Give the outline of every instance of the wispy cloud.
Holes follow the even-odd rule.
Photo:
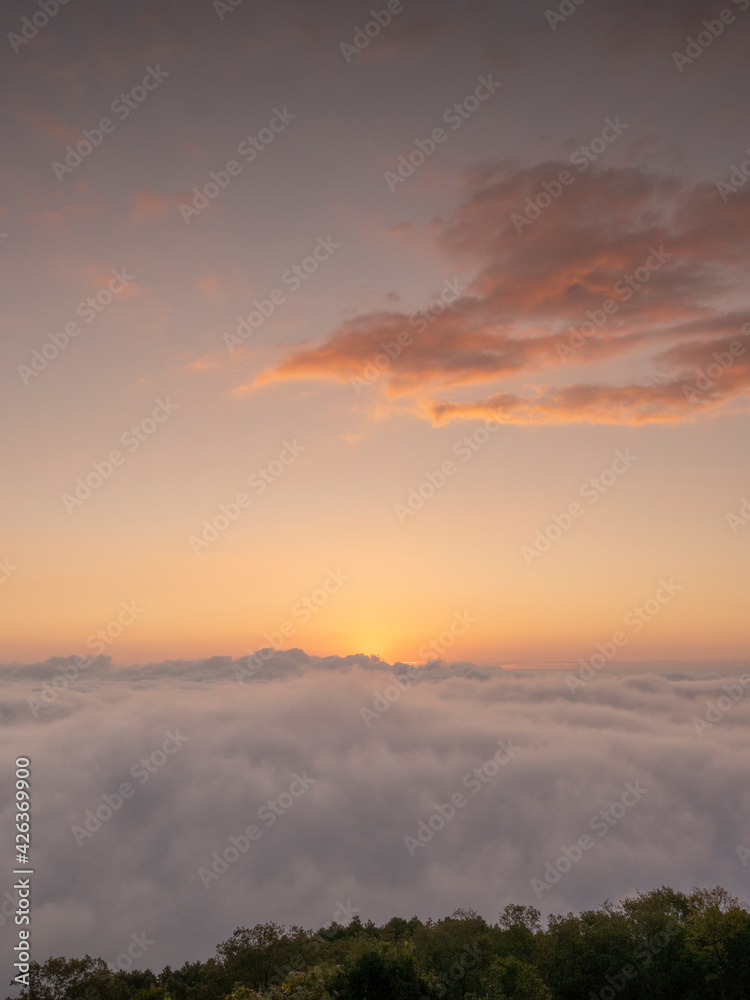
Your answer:
[[[387,396],[409,396],[417,412],[437,423],[463,416],[494,416],[519,424],[586,422],[621,424],[682,421],[735,402],[750,385],[750,368],[744,355],[698,404],[683,393],[682,384],[742,335],[742,326],[750,320],[750,307],[737,311],[736,296],[746,290],[750,252],[750,195],[739,195],[730,206],[721,201],[715,187],[629,168],[592,169],[574,176],[569,186],[558,185],[559,195],[540,200],[544,210],[530,207],[569,164],[547,162],[527,169],[509,163],[478,172],[469,196],[450,217],[432,222],[427,233],[446,263],[474,271],[467,293],[441,315],[424,324],[418,316],[392,311],[371,312],[341,324],[322,344],[300,346],[254,380],[257,386],[279,380],[322,378],[345,382],[359,374],[367,360],[406,329],[414,342],[395,359],[380,381]],[[575,373],[619,356],[635,366],[639,376],[625,384]],[[446,392],[491,383],[497,386],[492,393],[460,402],[445,398]],[[518,218],[529,216],[519,232]]]

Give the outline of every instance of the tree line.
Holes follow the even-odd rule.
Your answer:
[[[30,988],[23,991],[22,1000],[426,1000],[715,1000],[750,1000],[750,911],[722,888],[696,889],[690,895],[664,887],[586,912],[550,916],[543,927],[540,912],[531,906],[507,905],[492,924],[472,910],[459,909],[440,920],[394,917],[381,926],[355,916],[347,925],[336,922],[317,931],[272,922],[237,928],[207,961],[186,962],[180,969],[165,967],[161,972],[112,970],[101,958],[53,958],[31,965]]]

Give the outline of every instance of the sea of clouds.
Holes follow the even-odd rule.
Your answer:
[[[570,685],[571,670],[434,663],[420,669],[364,656],[316,658],[294,650],[237,662],[225,657],[115,669],[104,656],[62,681],[74,658],[0,668],[3,772],[0,937],[8,982],[17,930],[13,923],[13,764],[18,756],[31,758],[33,827],[33,957],[97,955],[114,965],[137,935],[150,942],[133,966],[160,968],[206,957],[238,926],[271,920],[317,928],[355,913],[381,923],[394,915],[440,917],[463,905],[493,920],[509,901],[535,905],[545,913],[591,908],[641,889],[721,885],[745,899],[750,896],[750,790],[750,666],[746,664],[608,664],[583,685]]]

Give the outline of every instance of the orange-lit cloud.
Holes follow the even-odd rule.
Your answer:
[[[66,125],[50,113],[43,111],[27,111],[20,114],[21,118],[29,123],[40,134],[57,142],[65,144],[78,141],[81,137],[80,130]]]
[[[169,202],[167,198],[147,188],[143,188],[134,195],[130,216],[132,221],[137,223],[164,216],[169,208]]]
[[[222,277],[218,274],[211,274],[198,279],[197,286],[199,292],[203,295],[209,298],[215,298],[219,296],[222,284]]]
[[[730,368],[696,399],[683,392],[683,384],[739,337],[749,347],[741,331],[750,319],[750,310],[737,309],[736,296],[744,290],[750,258],[750,196],[744,194],[724,203],[712,184],[693,185],[633,168],[573,172],[572,184],[553,186],[565,164],[547,163],[526,169],[508,163],[476,172],[471,193],[450,219],[433,221],[427,232],[449,267],[473,269],[473,277],[448,306],[438,298],[424,304],[425,313],[375,311],[342,323],[322,344],[297,348],[254,380],[256,386],[280,380],[320,377],[342,382],[365,378],[375,363],[381,370],[376,379],[387,396],[409,395],[422,413],[439,422],[492,411],[511,423],[578,422],[632,423],[681,421],[734,400],[750,386],[750,367],[742,354],[732,358]],[[617,358],[639,370],[622,384],[589,377],[559,387],[560,373]],[[499,385],[489,397],[458,403],[436,398],[436,392],[494,382]],[[533,206],[546,184],[560,193],[540,210]],[[509,383],[521,376],[538,386],[532,393]],[[387,351],[401,333],[405,339],[401,351]]]
[[[208,370],[214,370],[220,368],[220,364],[216,358],[210,355],[205,355],[188,363],[184,366],[186,370],[194,371],[198,372]]]
[[[57,225],[72,221],[79,223],[84,222],[103,210],[103,205],[86,205],[71,203],[66,203],[55,209],[49,209],[42,212],[36,219],[44,223]]]

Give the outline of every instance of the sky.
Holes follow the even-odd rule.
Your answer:
[[[688,41],[725,8],[699,3],[640,3],[588,0],[566,17],[540,3],[408,3],[373,20],[367,5],[282,3],[269,7],[246,0],[234,7],[204,3],[68,3],[29,39],[20,32],[36,7],[13,2],[4,7],[2,223],[4,467],[7,471],[2,598],[4,659],[18,663],[89,651],[87,638],[116,618],[123,600],[146,609],[106,650],[118,664],[245,653],[262,645],[332,571],[348,577],[340,592],[296,622],[295,644],[316,655],[363,653],[410,660],[460,612],[477,620],[453,647],[460,656],[488,663],[574,661],[671,576],[685,587],[679,600],[642,632],[633,659],[744,657],[747,534],[740,511],[748,489],[745,463],[748,301],[747,91],[743,72],[750,12],[729,1],[719,37],[687,64]]]
[[[321,782],[299,803],[320,835],[257,918],[326,923],[345,894],[368,917],[472,905],[490,916],[500,896],[528,903],[529,881],[596,808],[637,778],[657,789],[606,841],[613,849],[546,896],[550,908],[592,905],[639,885],[723,881],[730,890],[746,878],[734,855],[747,805],[731,793],[744,743],[745,701],[708,733],[691,721],[747,668],[750,501],[747,449],[750,336],[750,145],[747,70],[750,0],[507,0],[394,0],[372,3],[225,0],[7,0],[2,9],[0,212],[0,361],[4,514],[0,550],[0,595],[6,760],[34,751],[41,786],[38,842],[49,869],[73,865],[39,889],[42,948],[113,951],[160,887],[170,889],[154,963],[208,953],[242,907],[204,909],[199,861],[241,823],[235,804],[219,825],[203,823],[203,811],[237,775],[253,804],[306,767]],[[421,818],[408,789],[424,787],[423,812],[502,738],[531,747],[501,773],[528,790],[517,826],[497,842],[488,793],[464,848],[402,855],[401,835]],[[180,724],[191,740],[91,847],[69,834],[84,811]],[[370,728],[357,710],[410,665],[433,672],[410,717],[396,706]],[[381,846],[366,865],[357,850],[374,808],[358,792],[364,774],[383,782]],[[342,872],[321,896],[329,824],[344,801]],[[103,887],[133,894],[108,930],[97,921]],[[264,649],[282,676],[233,669]],[[167,845],[174,814],[192,829],[190,844]],[[76,884],[80,907],[60,930],[60,910]],[[124,882],[94,876],[115,855]],[[150,845],[127,846],[140,817]],[[239,887],[266,877],[251,862]],[[289,820],[290,850],[307,827]],[[672,824],[689,840],[675,858]],[[184,905],[194,929],[173,926]],[[707,785],[690,788],[697,766]]]

